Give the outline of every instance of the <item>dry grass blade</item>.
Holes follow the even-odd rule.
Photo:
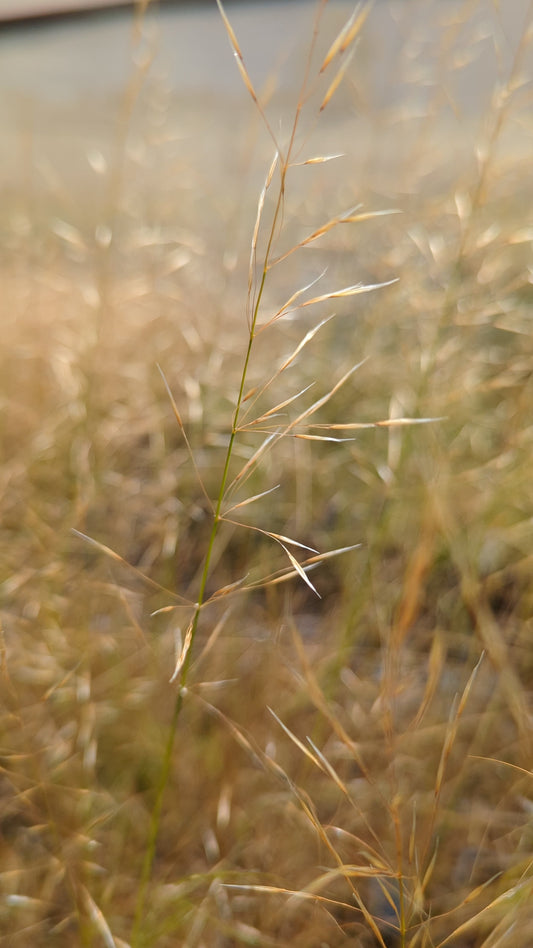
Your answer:
[[[533,777],[533,770],[528,770],[517,765],[511,763],[507,761],[496,758],[480,756],[471,754],[469,757],[471,759],[476,759],[499,764],[506,767],[510,768],[529,777]]]
[[[410,728],[415,730],[419,727],[436,692],[441,676],[444,667],[446,655],[446,650],[442,635],[437,632],[433,638],[428,663],[428,673],[423,696],[415,717],[411,723]]]
[[[303,669],[310,699],[330,724],[334,732],[348,749],[367,780],[371,783],[370,775],[356,744],[348,734],[335,714],[331,711],[315,676],[308,660],[302,640],[294,623],[292,627],[293,638],[301,665]]]
[[[351,45],[360,32],[370,12],[372,5],[372,0],[366,3],[361,7],[358,3],[357,10],[357,14],[354,20],[347,29],[340,45],[339,51],[341,54],[345,52],[347,48]]]
[[[203,705],[211,714],[223,723],[239,745],[251,759],[253,763],[259,766],[263,771],[266,766],[265,758],[263,752],[255,743],[252,738],[245,734],[244,729],[240,727],[218,708],[209,702],[204,698],[195,690],[191,690],[190,693],[196,701]]]
[[[419,611],[424,587],[424,581],[434,561],[435,553],[435,532],[432,523],[427,523],[421,532],[421,536],[409,561],[405,573],[401,598],[396,611],[392,633],[392,637],[395,648],[400,648]]]
[[[421,885],[422,891],[425,891],[433,875],[434,870],[437,862],[438,850],[438,840],[437,840],[432,857],[429,861],[428,865],[423,877]]]
[[[364,840],[359,836],[346,830],[341,827],[330,825],[329,829],[334,831],[338,836],[344,838],[363,856],[373,863],[375,868],[381,870],[380,874],[386,876],[395,875],[388,862],[383,859],[383,853],[378,852],[373,846],[369,844],[368,840]],[[376,832],[372,830],[371,826],[367,823],[367,828],[370,835],[374,838],[377,845],[380,846],[380,840]],[[363,811],[356,808],[363,820],[363,822],[367,822]]]
[[[359,368],[363,365],[366,360],[362,360],[347,371],[335,385],[326,394],[316,401],[307,409],[303,412],[295,419],[287,425],[283,432],[283,436],[292,432],[313,414],[325,405],[334,396]]]
[[[527,878],[518,883],[499,895],[480,911],[459,926],[451,933],[437,944],[436,948],[441,948],[469,931],[482,921],[486,924],[487,918],[494,910],[504,908],[507,912],[513,903],[522,903],[533,897],[533,879]],[[486,886],[480,886],[475,892],[476,896]]]
[[[325,771],[319,760],[309,750],[283,722],[273,710],[272,708],[268,706],[268,710],[273,717],[290,739],[308,759],[312,761],[314,765],[322,771]]]
[[[273,259],[269,265],[269,269],[271,269],[288,258],[301,249],[325,235],[342,223],[350,223],[358,219],[353,213],[362,205],[358,205],[341,215],[336,216],[327,221],[309,235],[296,243],[289,250]],[[280,311],[281,312],[289,306],[295,297],[291,298]],[[305,287],[303,290],[299,291],[298,295],[300,295],[310,287]]]
[[[502,687],[525,746],[528,746],[531,753],[531,716],[524,689],[509,657],[509,648],[500,625],[480,593],[479,585],[472,576],[464,576],[462,594],[471,614],[475,620],[479,636],[490,660],[498,670]]]
[[[346,430],[361,430],[377,428],[393,428],[409,426],[413,425],[430,424],[446,420],[444,417],[435,416],[437,417],[415,418],[399,418],[387,419],[374,422],[342,423],[312,424],[309,427],[313,429],[324,429],[341,431]]]
[[[287,259],[299,250],[307,246],[340,225],[347,224],[361,223],[379,217],[388,216],[401,213],[400,209],[384,209],[377,211],[372,211],[356,214],[355,211],[362,205],[357,205],[357,207],[346,212],[331,219],[294,245],[288,250],[271,261],[268,268],[271,269],[278,264]],[[316,163],[321,159],[313,159],[309,162]],[[290,304],[288,302],[283,309],[284,309]]]
[[[315,565],[329,559],[361,548],[361,544],[354,544],[344,547],[343,547],[317,554],[316,556],[312,557],[305,561],[304,565],[306,568],[311,565]]]
[[[299,162],[292,162],[290,166],[292,168],[318,164],[326,163],[330,161],[345,157],[345,153],[331,154],[333,155],[318,156],[312,157]]]
[[[297,357],[318,332],[325,325],[333,318],[333,313],[326,317],[313,328],[309,330],[293,351],[283,362],[278,368],[272,377],[259,389],[255,389],[250,393],[248,393],[247,400],[257,395],[256,401],[268,389],[277,378],[293,364]]]
[[[310,283],[294,292],[291,296],[276,312],[272,317],[258,327],[257,334],[262,332],[288,313],[294,311],[293,303],[302,297],[304,293],[321,280],[327,271],[325,269],[319,276],[313,279]],[[286,258],[282,257],[272,262],[271,267]]]
[[[206,602],[205,605],[209,602],[231,595],[238,591],[243,591],[245,587],[245,584],[249,574],[247,574],[235,581],[222,587],[218,588]]]
[[[232,525],[257,532],[264,536],[274,540],[281,545],[286,544],[294,546],[300,549],[306,550],[316,554],[319,552],[311,547],[289,537],[272,532],[254,525],[246,524],[239,521],[235,521],[224,516],[225,522],[232,524]]]
[[[468,894],[465,898],[461,904],[464,905],[476,900],[482,892],[484,892],[487,888],[491,886],[496,879],[500,878],[501,873],[496,873],[484,882],[470,890]]]
[[[346,438],[322,435],[314,435],[307,433],[300,433],[296,432],[293,436],[297,439],[310,441],[334,443],[346,443],[356,440],[353,438]]]
[[[308,735],[307,739],[318,759],[322,764],[325,771],[345,796],[349,797],[349,793],[348,789],[326,757],[317,747]]]
[[[242,58],[239,53],[235,51],[236,62],[242,79],[252,98],[256,105],[259,105],[258,98]]]
[[[315,383],[311,383],[293,395],[284,400],[254,420],[239,425],[238,431],[253,430],[267,421],[272,418],[278,417],[282,410],[286,408],[297,400],[308,391]]]
[[[398,282],[398,278],[375,284],[364,284],[358,283],[305,301],[295,308],[301,308],[317,304],[328,301],[332,299],[353,297],[353,296],[375,291],[392,285]]]
[[[243,485],[251,474],[262,456],[281,435],[281,431],[277,430],[274,432],[270,432],[267,436],[228,486],[225,495],[226,498],[239,486]]]
[[[151,587],[163,593],[173,599],[185,605],[192,605],[191,601],[184,597],[170,590],[158,583],[138,569],[109,547],[93,538],[74,528],[71,528],[71,532],[76,536],[87,542],[135,575],[145,583]]]
[[[307,890],[290,890],[282,887],[254,884],[234,884],[228,883],[226,887],[234,889],[258,892],[266,894],[274,894],[284,895],[295,901],[312,901],[321,905],[352,912],[357,909],[362,913],[374,934],[381,948],[387,948],[382,936],[377,926],[369,912],[355,893],[355,900],[358,906],[354,910],[354,905],[343,901],[325,897]]]
[[[343,53],[354,40],[362,28],[367,17],[371,7],[370,3],[363,5],[358,2],[352,14],[330,47],[320,67],[320,73],[324,72],[336,56]]]
[[[226,14],[221,0],[216,0],[222,20],[235,54],[239,60],[243,61],[243,56],[236,35]]]
[[[435,824],[444,782],[445,773],[452,749],[456,741],[460,720],[464,711],[474,683],[484,658],[484,653],[482,653],[471,673],[459,700],[456,696],[451,708],[448,725],[445,736],[436,775],[434,791],[434,804],[427,837],[426,853],[430,844]]]
[[[353,49],[348,56],[344,60],[341,64],[332,82],[331,82],[321,103],[319,111],[322,112],[327,106],[341,83],[353,57]]]
[[[368,910],[359,893],[352,883],[350,873],[343,873],[344,865],[342,859],[327,834],[308,795],[295,784],[275,761],[266,756],[266,764],[285,781],[289,784],[310,824],[317,834],[318,838],[336,862],[340,875],[350,887],[352,897],[358,909],[361,913],[370,929],[374,934],[381,948],[387,948],[380,931],[372,915]]]
[[[307,550],[314,553],[318,553],[318,551],[308,545],[302,543],[286,536],[282,535],[269,531],[264,530],[264,534],[284,544],[293,545],[301,549]]]
[[[245,65],[243,55],[235,33],[226,14],[221,0],[216,0],[221,17],[232,47],[234,52],[235,60],[240,74],[244,84],[250,95],[263,121],[265,126],[273,141],[277,151],[280,151],[275,136],[258,97],[248,72]]]
[[[456,718],[458,720],[462,716],[469,698],[473,685],[485,656],[485,652],[482,652],[468,679],[458,704]]]
[[[247,322],[249,333],[252,329],[251,314],[250,310],[253,308],[251,303],[256,271],[257,244],[258,240],[266,195],[266,185],[261,191],[259,196],[255,223],[251,241],[249,265],[248,282]]]
[[[324,897],[305,890],[293,890],[282,887],[259,884],[222,883],[225,888],[246,891],[258,892],[263,894],[284,895],[290,899],[317,902],[324,905],[343,909],[349,908],[353,910],[353,906],[349,905],[342,901]]]
[[[157,609],[150,613],[150,617],[154,617],[160,615],[168,614],[176,611],[182,607],[179,605],[169,605],[167,606],[161,607]],[[191,608],[194,606],[190,603]]]
[[[194,629],[194,623],[192,620],[187,629],[184,641],[178,655],[173,673],[170,679],[170,683],[173,683],[178,677],[187,659],[188,654],[191,647]]]
[[[261,579],[251,583],[248,588],[251,590],[256,589],[268,589],[266,588],[277,586],[292,580],[299,575],[297,571],[291,568],[286,568],[277,570]]]
[[[308,558],[301,564],[295,559],[282,541],[274,534],[269,534],[275,539],[277,539],[291,562],[293,568],[287,571],[278,571],[262,580],[250,585],[250,588],[264,588],[284,582],[296,576],[300,576],[317,596],[321,598],[318,592],[308,578],[307,572],[315,568],[321,563],[326,560],[356,549],[361,545],[357,544],[318,554],[312,557]],[[302,546],[294,541],[288,541],[295,545]]]
[[[402,924],[398,905],[394,898],[389,891],[389,889],[383,880],[382,875],[377,875],[376,880],[385,901],[388,905],[392,916],[397,920],[397,924],[393,925],[390,921],[387,926],[390,926],[395,933],[399,933],[399,928]]]
[[[86,888],[82,885],[81,891],[88,913],[106,948],[119,948],[112,934],[108,924],[102,912],[94,901]]]
[[[318,554],[305,560],[303,564],[298,564],[299,569],[293,569],[279,570],[260,580],[250,584],[249,589],[260,589],[265,588],[283,583],[301,574],[301,571],[307,572],[316,568],[322,562],[328,559],[354,550],[360,548],[360,544],[357,544]],[[275,540],[276,535],[272,534]]]
[[[315,594],[318,598],[322,598],[307,575],[305,570],[283,543],[280,543],[296,572],[300,577]]]
[[[214,647],[227,623],[228,620],[231,614],[231,607],[226,609],[210,634],[200,653],[194,660],[194,667],[197,668],[204,662]]]
[[[344,217],[340,219],[339,223],[356,223],[365,222],[377,218],[404,213],[399,208],[387,208],[385,209],[365,212]]]
[[[280,485],[276,485],[276,486],[252,496],[240,502],[235,504],[223,511],[221,517],[226,520],[228,514],[237,509],[241,509],[274,492],[279,489]]]
[[[341,866],[329,869],[307,886],[305,891],[314,893],[324,886],[331,884],[331,881],[340,878],[394,878],[396,874],[391,870],[386,870],[369,866],[348,864],[343,863]]]
[[[266,196],[279,160],[279,152],[277,149],[266,177],[265,183],[259,195],[256,218],[251,242],[248,281],[248,328],[251,332],[251,323],[250,304],[254,284],[257,253],[257,246]]]

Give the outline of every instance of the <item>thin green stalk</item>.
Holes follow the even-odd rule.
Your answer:
[[[141,943],[142,927],[148,887],[152,872],[160,826],[164,793],[169,780],[174,746],[180,714],[182,708],[200,615],[205,601],[205,595],[211,560],[221,520],[221,512],[225,494],[244,395],[259,313],[270,265],[273,246],[284,203],[286,177],[295,143],[296,135],[309,76],[310,60],[309,56],[295,113],[286,154],[280,165],[280,180],[278,193],[263,259],[261,278],[254,304],[248,339],[239,388],[214,515],[201,578],[198,597],[190,629],[190,642],[179,676],[180,682],[167,738],[161,771],[157,787],[155,801],[151,815],[147,846],[143,863],[132,934],[132,947],[137,948]],[[319,18],[326,1],[322,0],[321,6],[315,25],[312,47],[316,44]]]
[[[260,306],[265,286],[273,243],[282,206],[286,171],[288,161],[288,157],[281,171],[281,182],[264,259],[261,281],[255,302],[237,400],[213,521],[201,578],[198,597],[191,625],[190,643],[180,675],[180,683],[169,728],[155,800],[151,814],[147,845],[143,863],[131,940],[133,948],[141,945],[142,925],[145,909],[147,892],[152,872],[160,826],[164,794],[169,780],[175,739],[187,683],[194,643],[198,627],[200,614],[205,601],[205,594],[211,559],[221,520],[221,510],[225,493],[244,394]]]

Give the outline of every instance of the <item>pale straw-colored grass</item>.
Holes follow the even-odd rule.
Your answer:
[[[286,103],[257,91],[228,8],[219,9],[251,109],[214,128],[229,156],[220,177],[206,172],[177,119],[198,122],[146,73],[125,92],[128,122],[116,151],[97,141],[89,150],[86,188],[35,169],[39,201],[7,193],[2,223],[3,291],[2,639],[1,934],[10,945],[247,945],[526,948],[532,943],[531,712],[531,259],[528,84],[531,22],[513,45],[490,3],[436,6],[433,33],[415,0],[399,21],[404,37],[390,70],[405,99],[363,115],[365,37],[385,8],[361,5],[331,29],[327,3],[319,3],[290,124]],[[482,123],[466,120],[453,96],[454,68],[491,40],[501,81]],[[413,51],[435,41],[432,93],[416,119],[407,100],[422,88]],[[249,129],[258,116],[263,132],[251,149]]]

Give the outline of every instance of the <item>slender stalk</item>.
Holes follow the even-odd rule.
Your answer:
[[[180,682],[169,728],[155,800],[151,814],[147,845],[143,863],[131,940],[133,948],[140,946],[142,939],[142,926],[145,910],[147,892],[152,872],[160,827],[164,794],[170,775],[173,750],[180,716],[185,696],[193,649],[201,612],[206,600],[206,590],[212,556],[221,520],[221,510],[225,495],[244,396],[259,314],[271,262],[273,247],[284,206],[286,177],[295,145],[297,131],[307,91],[312,52],[316,44],[320,17],[328,0],[321,0],[299,96],[295,109],[291,132],[285,155],[280,162],[280,179],[278,192],[263,258],[260,282],[253,305],[248,340],[228,444],[200,584],[198,596],[190,628],[190,644],[179,676]]]
[[[281,169],[281,180],[263,263],[261,280],[255,301],[234,415],[213,520],[202,573],[197,601],[191,625],[190,643],[180,676],[180,683],[169,728],[155,800],[151,814],[147,845],[143,863],[131,940],[133,948],[142,945],[142,926],[145,910],[147,892],[152,872],[160,826],[164,794],[169,780],[174,746],[180,714],[183,706],[194,643],[201,613],[205,601],[206,589],[212,555],[221,520],[220,514],[225,494],[244,395],[260,307],[265,287],[274,240],[283,204],[285,179],[289,159],[294,141],[294,127],[286,158]]]

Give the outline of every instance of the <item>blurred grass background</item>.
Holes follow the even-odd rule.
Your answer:
[[[440,419],[430,425],[366,429],[344,444],[292,440],[268,455],[245,488],[250,495],[282,485],[248,514],[249,522],[324,550],[359,543],[361,547],[312,573],[321,600],[296,581],[221,600],[202,625],[167,791],[144,938],[147,945],[443,945],[527,948],[533,942],[531,793],[532,421],[531,21],[524,15],[522,36],[510,34],[498,5],[480,3],[379,5],[364,30],[377,30],[385,7],[398,28],[381,97],[369,80],[374,51],[364,32],[341,89],[315,130],[312,101],[302,121],[302,158],[343,152],[338,161],[293,169],[286,192],[284,247],[352,205],[400,213],[338,228],[279,266],[267,288],[266,315],[327,267],[327,286],[400,279],[386,290],[335,303],[336,317],[322,329],[275,396],[278,401],[310,383],[316,399],[356,361],[367,360],[316,421],[369,422],[405,417]],[[153,797],[175,694],[172,675],[181,611],[153,613],[195,595],[211,523],[157,366],[161,366],[180,409],[208,494],[215,497],[244,353],[248,255],[258,193],[273,149],[244,90],[221,110],[217,96],[178,94],[134,47],[137,64],[126,89],[111,98],[42,106],[37,91],[10,114],[0,200],[2,465],[1,480],[2,702],[0,796],[2,847],[0,930],[6,946],[128,944]],[[255,533],[227,529],[221,536],[211,590],[248,576],[249,583],[279,568],[279,555]],[[258,383],[324,313],[302,312],[260,337],[249,384]],[[456,77],[480,58],[490,62],[494,76],[479,114],[455,98]],[[303,743],[309,735],[337,775],[312,763],[269,713],[268,706]],[[273,122],[285,129],[295,100],[274,90],[267,106]],[[308,893],[306,898],[225,887],[228,883]],[[337,7],[321,41],[326,49],[343,20]],[[124,563],[73,535],[74,528],[112,549]],[[239,446],[243,464],[258,443],[247,435]],[[360,905],[338,864],[353,868]]]

